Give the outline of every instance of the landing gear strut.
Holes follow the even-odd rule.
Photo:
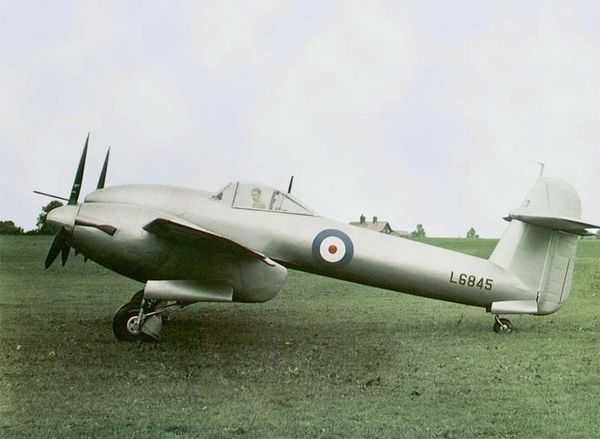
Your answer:
[[[493,328],[494,332],[502,334],[507,334],[511,332],[512,332],[512,324],[509,319],[504,318],[500,318],[497,314],[495,317],[495,322]]]
[[[141,340],[149,338],[159,340],[162,327],[162,312],[179,304],[175,303],[170,305],[166,302],[162,301],[144,299],[143,295],[145,291],[141,290],[134,295],[129,302],[118,309],[113,319],[113,333],[118,340],[123,341],[130,341]]]

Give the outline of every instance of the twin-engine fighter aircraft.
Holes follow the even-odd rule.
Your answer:
[[[568,183],[554,178],[540,178],[527,195],[522,205],[504,218],[511,223],[488,260],[408,240],[377,233],[321,217],[288,193],[266,186],[238,182],[228,184],[214,193],[199,190],[157,185],[127,185],[104,188],[108,154],[96,190],[78,204],[88,144],[87,139],[67,205],[50,211],[46,221],[60,227],[46,259],[46,268],[62,253],[62,263],[66,263],[71,248],[107,268],[145,284],[143,289],[118,310],[113,320],[113,332],[118,340],[137,340],[145,335],[159,339],[164,312],[199,302],[262,302],[272,299],[282,288],[289,268],[425,297],[482,307],[495,316],[494,331],[507,333],[512,330],[512,323],[499,314],[548,315],[560,309],[569,296],[578,238],[599,227],[580,221],[581,211],[578,194]]]

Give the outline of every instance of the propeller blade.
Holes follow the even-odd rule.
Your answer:
[[[57,199],[65,201],[69,201],[68,199],[60,196],[55,195],[42,192],[34,190],[33,193],[34,193],[48,197]]]
[[[61,228],[56,235],[52,243],[46,259],[45,264],[46,269],[49,268],[61,252],[66,243],[67,231],[63,228]]]
[[[100,176],[97,187],[97,189],[101,189],[105,187],[105,182],[110,153],[110,149],[109,147],[106,156]]]
[[[87,152],[89,140],[89,133],[88,133],[82,154],[80,160],[74,181],[71,192],[68,202],[68,205],[75,205],[77,204],[81,188]]]
[[[293,174],[290,179],[290,180],[287,193],[290,194],[291,192],[292,187],[294,179],[294,178]]]
[[[65,242],[61,250],[61,253],[62,265],[65,266],[68,259],[71,247]]]

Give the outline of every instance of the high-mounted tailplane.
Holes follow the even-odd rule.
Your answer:
[[[510,224],[490,257],[490,261],[517,275],[530,290],[537,291],[537,300],[517,300],[494,302],[491,307],[492,313],[545,315],[557,311],[566,301],[570,292],[578,237],[592,235],[587,229],[598,229],[600,226],[581,221],[581,206],[580,199],[575,189],[567,182],[554,178],[541,177],[527,195],[521,207],[513,211],[505,218]]]

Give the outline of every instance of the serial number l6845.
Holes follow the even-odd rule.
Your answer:
[[[482,277],[478,277],[474,275],[470,275],[466,273],[459,273],[455,274],[453,270],[450,274],[449,282],[454,284],[463,285],[484,290],[492,290],[493,286],[493,279]]]

